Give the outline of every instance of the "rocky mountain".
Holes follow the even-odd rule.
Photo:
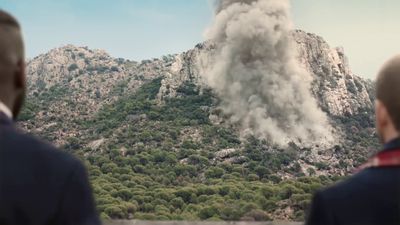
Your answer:
[[[337,145],[326,149],[319,146],[307,149],[291,144],[285,149],[269,144],[268,140],[258,140],[253,137],[241,138],[237,127],[226,120],[224,114],[218,107],[219,100],[202,81],[197,64],[197,58],[202,51],[213,51],[213,44],[209,42],[203,43],[184,53],[138,62],[112,57],[104,51],[67,45],[38,56],[28,62],[29,95],[18,125],[28,132],[41,136],[87,161],[98,202],[103,218],[179,219],[205,219],[214,218],[230,220],[249,218],[301,220],[311,193],[316,188],[335,180],[334,176],[348,174],[378,147],[373,120],[373,83],[354,74],[349,67],[343,48],[332,48],[319,36],[298,30],[292,33],[298,48],[300,63],[313,75],[312,91],[320,106],[327,115],[338,136]],[[239,192],[248,189],[252,192],[256,189],[259,200]],[[230,180],[237,180],[228,187],[221,185]],[[235,201],[241,201],[236,208],[228,208]],[[164,187],[161,198],[154,192]],[[227,211],[220,210],[222,206],[217,204],[223,204]]]
[[[332,48],[319,36],[298,30],[294,33],[294,37],[299,47],[300,61],[313,75],[314,79],[313,90],[314,95],[318,97],[319,102],[322,109],[332,115],[338,116],[353,115],[358,113],[364,109],[372,107],[373,92],[371,82],[353,74],[349,66],[348,61],[344,53],[344,49],[340,47],[336,48]]]

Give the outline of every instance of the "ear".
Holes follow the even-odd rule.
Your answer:
[[[19,60],[17,64],[17,67],[15,71],[14,78],[14,82],[16,89],[23,90],[25,90],[26,86],[26,68],[25,61],[23,60]]]
[[[389,113],[388,113],[387,109],[383,103],[379,100],[376,100],[375,103],[375,110],[377,127],[380,131],[381,130],[389,125],[390,121]]]

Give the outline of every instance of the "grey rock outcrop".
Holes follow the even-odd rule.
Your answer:
[[[317,99],[321,108],[329,114],[334,116],[353,115],[363,109],[372,107],[372,82],[364,79],[354,74],[350,69],[347,57],[345,56],[344,49],[340,47],[332,48],[329,45],[322,37],[299,30],[293,31],[293,37],[298,47],[298,56],[299,60],[306,70],[310,72],[313,78],[312,88],[312,92]],[[203,85],[198,66],[197,61],[199,54],[203,51],[213,51],[213,43],[207,42],[198,45],[193,49],[175,56],[174,60],[160,90],[159,98],[170,97],[175,97],[177,88],[185,81],[191,81],[199,85]]]
[[[307,33],[303,31],[296,30],[293,35],[295,40],[299,47],[299,59],[303,66],[312,74],[314,79],[312,89],[313,93],[318,99],[321,108],[325,111],[332,115],[351,115],[358,112],[360,109],[373,107],[369,90],[370,86],[366,86],[367,81],[355,75],[351,70],[344,52],[344,49],[340,47],[336,48],[331,48],[326,41],[322,38],[314,34]]]

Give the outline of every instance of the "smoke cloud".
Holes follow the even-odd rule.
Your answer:
[[[213,24],[206,32],[206,38],[212,41],[215,45],[214,53],[205,53],[200,56],[201,73],[206,83],[218,94],[222,102],[220,106],[226,115],[230,116],[231,122],[241,124],[243,134],[252,134],[259,138],[264,138],[278,145],[284,146],[291,142],[307,145],[327,143],[333,140],[330,126],[325,115],[318,106],[310,90],[312,79],[311,75],[298,64],[296,46],[293,42],[291,34],[292,26],[290,15],[290,5],[288,0],[221,0],[216,2],[216,14]]]

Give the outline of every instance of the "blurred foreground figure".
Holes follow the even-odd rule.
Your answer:
[[[314,197],[307,225],[331,225],[335,224],[352,225],[389,225],[400,224],[400,131],[400,56],[396,56],[385,64],[379,74],[377,79],[376,90],[377,97],[376,104],[376,125],[380,138],[384,145],[383,150],[376,155],[360,168],[360,171],[348,180],[318,193]]]
[[[51,146],[20,132],[14,127],[13,122],[19,112],[24,98],[26,86],[24,51],[20,28],[17,21],[8,14],[0,10],[0,225],[92,225],[100,224],[94,205],[91,189],[89,185],[85,168],[77,159],[58,150]]]

